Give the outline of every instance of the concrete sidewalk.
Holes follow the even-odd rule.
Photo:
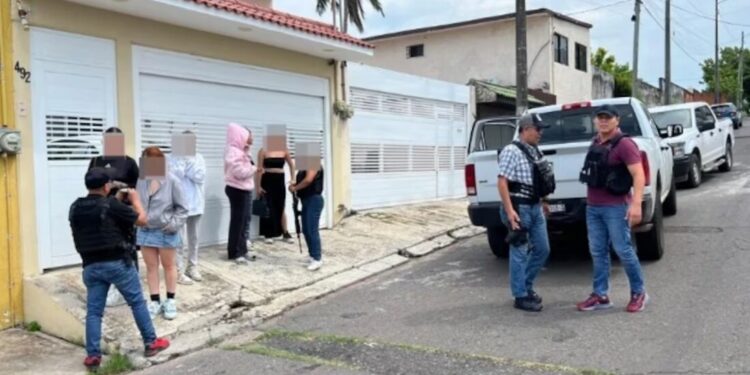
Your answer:
[[[128,354],[136,367],[146,367],[216,343],[227,337],[242,333],[264,320],[282,313],[290,308],[327,294],[408,261],[409,257],[423,255],[461,239],[481,233],[483,229],[470,226],[466,211],[466,200],[460,199],[369,211],[349,217],[333,229],[321,231],[324,263],[323,268],[314,272],[307,271],[308,255],[303,241],[301,254],[296,242],[291,244],[278,241],[271,245],[260,243],[253,245],[259,259],[248,266],[241,266],[227,260],[225,246],[201,248],[200,268],[205,280],[190,286],[177,285],[178,318],[170,322],[158,316],[155,322],[158,335],[168,335],[173,341],[173,346],[159,356],[146,360],[142,355],[142,345],[128,306],[108,308],[105,315],[103,331],[106,348]],[[37,320],[44,331],[78,344],[83,342],[85,314],[85,289],[82,283],[80,267],[50,273],[26,282],[26,297],[48,299],[44,311],[27,311],[27,321]],[[145,267],[141,262],[141,272],[145,290]],[[84,358],[82,347],[77,358]],[[162,296],[165,293],[162,278]]]

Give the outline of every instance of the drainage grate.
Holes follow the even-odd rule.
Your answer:
[[[713,227],[691,226],[669,226],[664,228],[665,232],[672,233],[687,233],[696,234],[715,233],[719,233],[723,232],[723,229],[718,227]]]

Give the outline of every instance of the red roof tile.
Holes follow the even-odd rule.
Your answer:
[[[186,0],[199,4],[237,14],[258,20],[276,24],[282,26],[322,37],[336,40],[366,48],[374,48],[373,45],[344,33],[337,30],[331,25],[267,8],[237,0]],[[309,2],[310,6],[314,6],[314,2]]]

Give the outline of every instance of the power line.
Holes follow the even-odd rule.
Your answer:
[[[688,34],[694,37],[707,44],[708,46],[713,47],[714,43],[710,41],[700,34],[694,32],[689,28],[680,23],[675,17],[671,17],[671,21],[677,26],[681,28]],[[658,5],[656,5],[658,13],[665,13],[664,9]],[[677,30],[675,28],[675,35]],[[654,4],[659,4],[657,3],[651,3]],[[661,14],[658,15],[661,16]],[[662,18],[664,17],[659,17]]]
[[[677,39],[672,38],[672,40],[678,48],[680,48],[685,55],[689,58],[695,62],[700,65],[701,64],[703,64],[695,58],[689,53],[687,51],[684,47],[675,40]],[[643,6],[646,11],[649,15],[657,24],[662,30],[665,30],[665,27],[661,24],[648,7],[643,4]]]
[[[630,0],[621,0],[615,2],[588,9],[577,11],[566,13],[564,13],[564,15],[569,16],[579,14],[586,13],[598,10],[615,6],[624,3],[632,1]]]
[[[713,17],[706,16],[702,14],[694,12],[688,9],[682,7],[675,4],[672,5],[672,6],[685,12],[701,18],[707,19],[713,21],[716,19]],[[721,23],[734,26],[750,27],[750,24],[744,24],[727,21],[724,21],[720,20],[717,22]]]

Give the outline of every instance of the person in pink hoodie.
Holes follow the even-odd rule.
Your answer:
[[[227,130],[227,142],[224,157],[225,192],[230,202],[230,222],[228,240],[228,258],[241,265],[247,265],[249,260],[246,233],[245,229],[250,218],[250,212],[249,207],[254,187],[254,175],[256,171],[256,167],[249,156],[248,151],[253,142],[252,134],[249,130],[235,123],[230,123]]]

